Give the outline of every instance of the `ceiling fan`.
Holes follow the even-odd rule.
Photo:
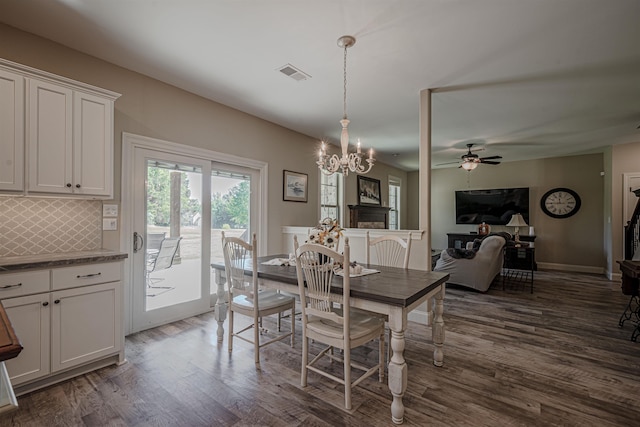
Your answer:
[[[472,153],[471,149],[474,144],[467,144],[468,152],[460,157],[462,161],[460,167],[468,171],[472,170],[476,168],[478,164],[498,165],[500,162],[495,160],[503,158],[502,156],[496,155],[497,156],[480,157],[476,154]]]

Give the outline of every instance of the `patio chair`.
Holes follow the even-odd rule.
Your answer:
[[[258,366],[260,362],[259,352],[260,348],[291,336],[290,345],[294,347],[295,327],[295,299],[272,290],[259,290],[257,271],[257,242],[255,232],[252,237],[252,244],[248,244],[240,238],[228,237],[222,231],[222,243],[225,267],[225,273],[229,291],[229,353],[232,353],[234,337],[241,339],[254,345],[255,362]],[[291,314],[291,331],[266,341],[261,342],[260,335],[266,331],[262,326],[262,317],[274,314],[279,315],[289,310]],[[252,318],[253,322],[246,327],[238,331],[234,331],[234,316],[236,312]],[[253,339],[249,339],[241,334],[249,329],[253,329]],[[253,275],[245,275],[245,270],[248,266],[253,269]],[[280,330],[280,323],[278,318],[278,333]]]
[[[307,386],[307,375],[310,370],[344,385],[345,408],[350,410],[352,406],[351,397],[351,389],[378,371],[380,383],[384,376],[384,318],[367,312],[352,310],[350,306],[350,283],[349,274],[343,274],[341,293],[331,293],[335,265],[349,266],[350,254],[348,238],[344,238],[343,255],[323,245],[310,243],[299,246],[296,250],[296,263],[298,284],[302,304],[303,336],[301,386]],[[379,339],[379,348],[378,363],[371,368],[351,360],[351,350],[375,339]],[[343,363],[343,378],[339,377],[315,365],[326,355],[331,361],[337,360]],[[309,339],[327,345],[324,349],[309,362]],[[352,367],[365,372],[352,382]],[[342,350],[342,356],[334,354],[334,347]],[[293,243],[297,248],[297,237]]]
[[[160,233],[146,233],[146,256],[147,264],[153,263],[159,252],[162,242],[165,238],[166,232]]]
[[[165,279],[161,278],[151,278],[151,273],[166,269],[171,268],[182,237],[170,238],[172,237],[163,239],[156,257],[152,261],[147,264],[146,274],[147,278],[147,287],[155,289],[174,289],[170,286],[153,286],[156,283]],[[156,296],[154,295],[148,295],[149,296]]]

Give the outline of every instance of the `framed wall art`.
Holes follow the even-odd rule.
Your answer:
[[[287,170],[283,170],[283,201],[306,202],[308,201],[308,175],[303,173],[299,173]]]
[[[381,193],[380,180],[379,180],[358,175],[357,179],[358,191],[358,205],[381,206]]]

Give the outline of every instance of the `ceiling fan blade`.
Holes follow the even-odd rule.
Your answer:
[[[453,162],[448,162],[436,164],[435,166],[440,166],[444,165],[455,164],[460,163],[460,161],[451,161]]]
[[[498,159],[502,159],[502,156],[496,155],[495,156],[491,156],[485,157],[480,158],[481,161],[488,160]]]
[[[482,160],[479,162],[483,164],[494,165],[499,165],[500,163],[501,162],[493,161],[486,161]]]

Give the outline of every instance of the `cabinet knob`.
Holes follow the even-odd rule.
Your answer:
[[[82,186],[80,184],[75,184],[77,185],[74,187],[79,188]]]
[[[50,302],[46,301],[41,304],[45,307],[49,305],[49,303]]]
[[[66,186],[66,187],[71,188],[72,186],[72,184],[71,183],[67,183]]]
[[[54,299],[54,304],[59,304],[60,302],[59,298],[58,300],[57,298],[55,301]]]

